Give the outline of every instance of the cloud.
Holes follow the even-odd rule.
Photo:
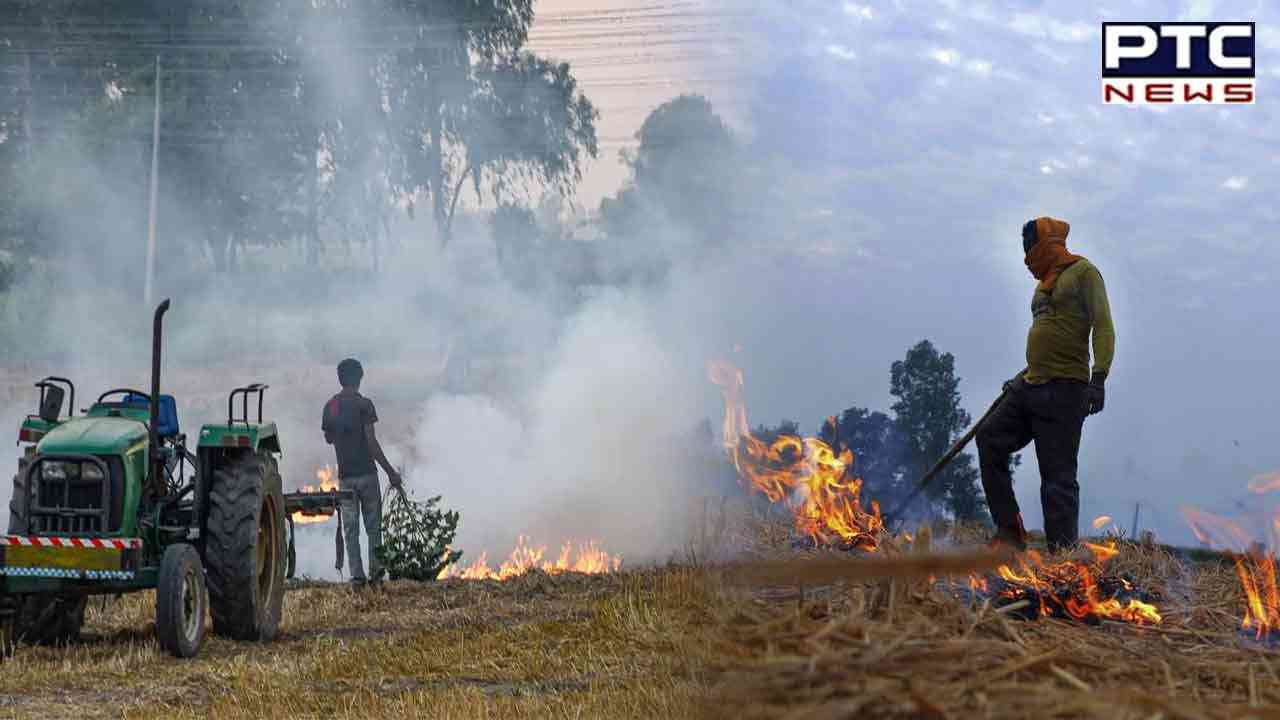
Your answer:
[[[971,73],[982,76],[987,76],[991,74],[993,65],[990,61],[979,59],[972,59],[965,62],[965,70]]]
[[[852,61],[856,59],[857,55],[855,51],[841,44],[828,44],[825,49],[826,53],[841,60],[848,61]]]
[[[846,1],[843,5],[843,12],[848,16],[861,20],[870,20],[874,19],[875,15],[874,9],[868,5],[859,4],[854,2]]]
[[[1099,25],[1076,21],[1070,22],[1055,19],[1044,14],[1016,13],[1008,24],[1009,29],[1020,34],[1038,38],[1046,38],[1062,43],[1081,43],[1086,42],[1100,35]]]
[[[1222,188],[1233,191],[1241,191],[1247,189],[1249,182],[1249,178],[1244,176],[1232,176],[1222,183]]]
[[[929,52],[928,56],[937,62],[944,65],[951,66],[957,63],[959,59],[959,53],[952,49],[947,49],[935,49]]]
[[[1215,19],[1217,4],[1216,0],[1188,0],[1183,11],[1179,17],[1179,21],[1205,21]]]

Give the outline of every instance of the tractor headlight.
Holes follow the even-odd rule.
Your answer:
[[[43,479],[50,480],[65,481],[70,473],[75,471],[72,469],[73,463],[58,461],[47,461],[41,464],[41,471]]]
[[[63,461],[47,461],[41,464],[41,471],[43,479],[48,480],[62,481],[79,479],[94,480],[100,481],[105,479],[102,471],[96,464],[89,462]]]

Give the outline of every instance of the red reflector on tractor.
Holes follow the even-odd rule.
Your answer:
[[[42,438],[44,433],[42,432],[26,428],[20,429],[19,438],[19,442],[24,442],[33,443],[37,442]]]
[[[250,446],[250,438],[247,436],[238,436],[237,440],[239,446],[244,447]]]
[[[249,435],[226,435],[223,439],[222,444],[226,446],[239,447],[250,447],[251,444]]]

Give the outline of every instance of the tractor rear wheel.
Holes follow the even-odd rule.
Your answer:
[[[204,638],[207,597],[203,571],[199,555],[193,546],[186,544],[175,544],[166,548],[160,565],[156,598],[156,634],[161,647],[176,657],[191,658],[198,653]]]
[[[58,595],[37,594],[25,596],[19,607],[16,618],[16,638],[24,643],[40,645],[64,645],[78,641],[84,621],[87,602],[87,595]]]
[[[235,639],[261,641],[273,639],[279,628],[284,588],[285,560],[284,505],[281,481],[275,459],[265,452],[242,456],[223,466],[215,468],[209,496],[209,509],[204,559],[214,632]]]

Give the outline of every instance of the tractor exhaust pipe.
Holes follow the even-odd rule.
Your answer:
[[[149,450],[151,466],[152,492],[157,497],[163,494],[165,485],[164,476],[165,461],[160,452],[158,431],[161,365],[162,331],[163,317],[170,307],[170,299],[165,299],[157,307],[154,314],[153,327],[152,366],[149,409],[150,409],[148,436]]]

